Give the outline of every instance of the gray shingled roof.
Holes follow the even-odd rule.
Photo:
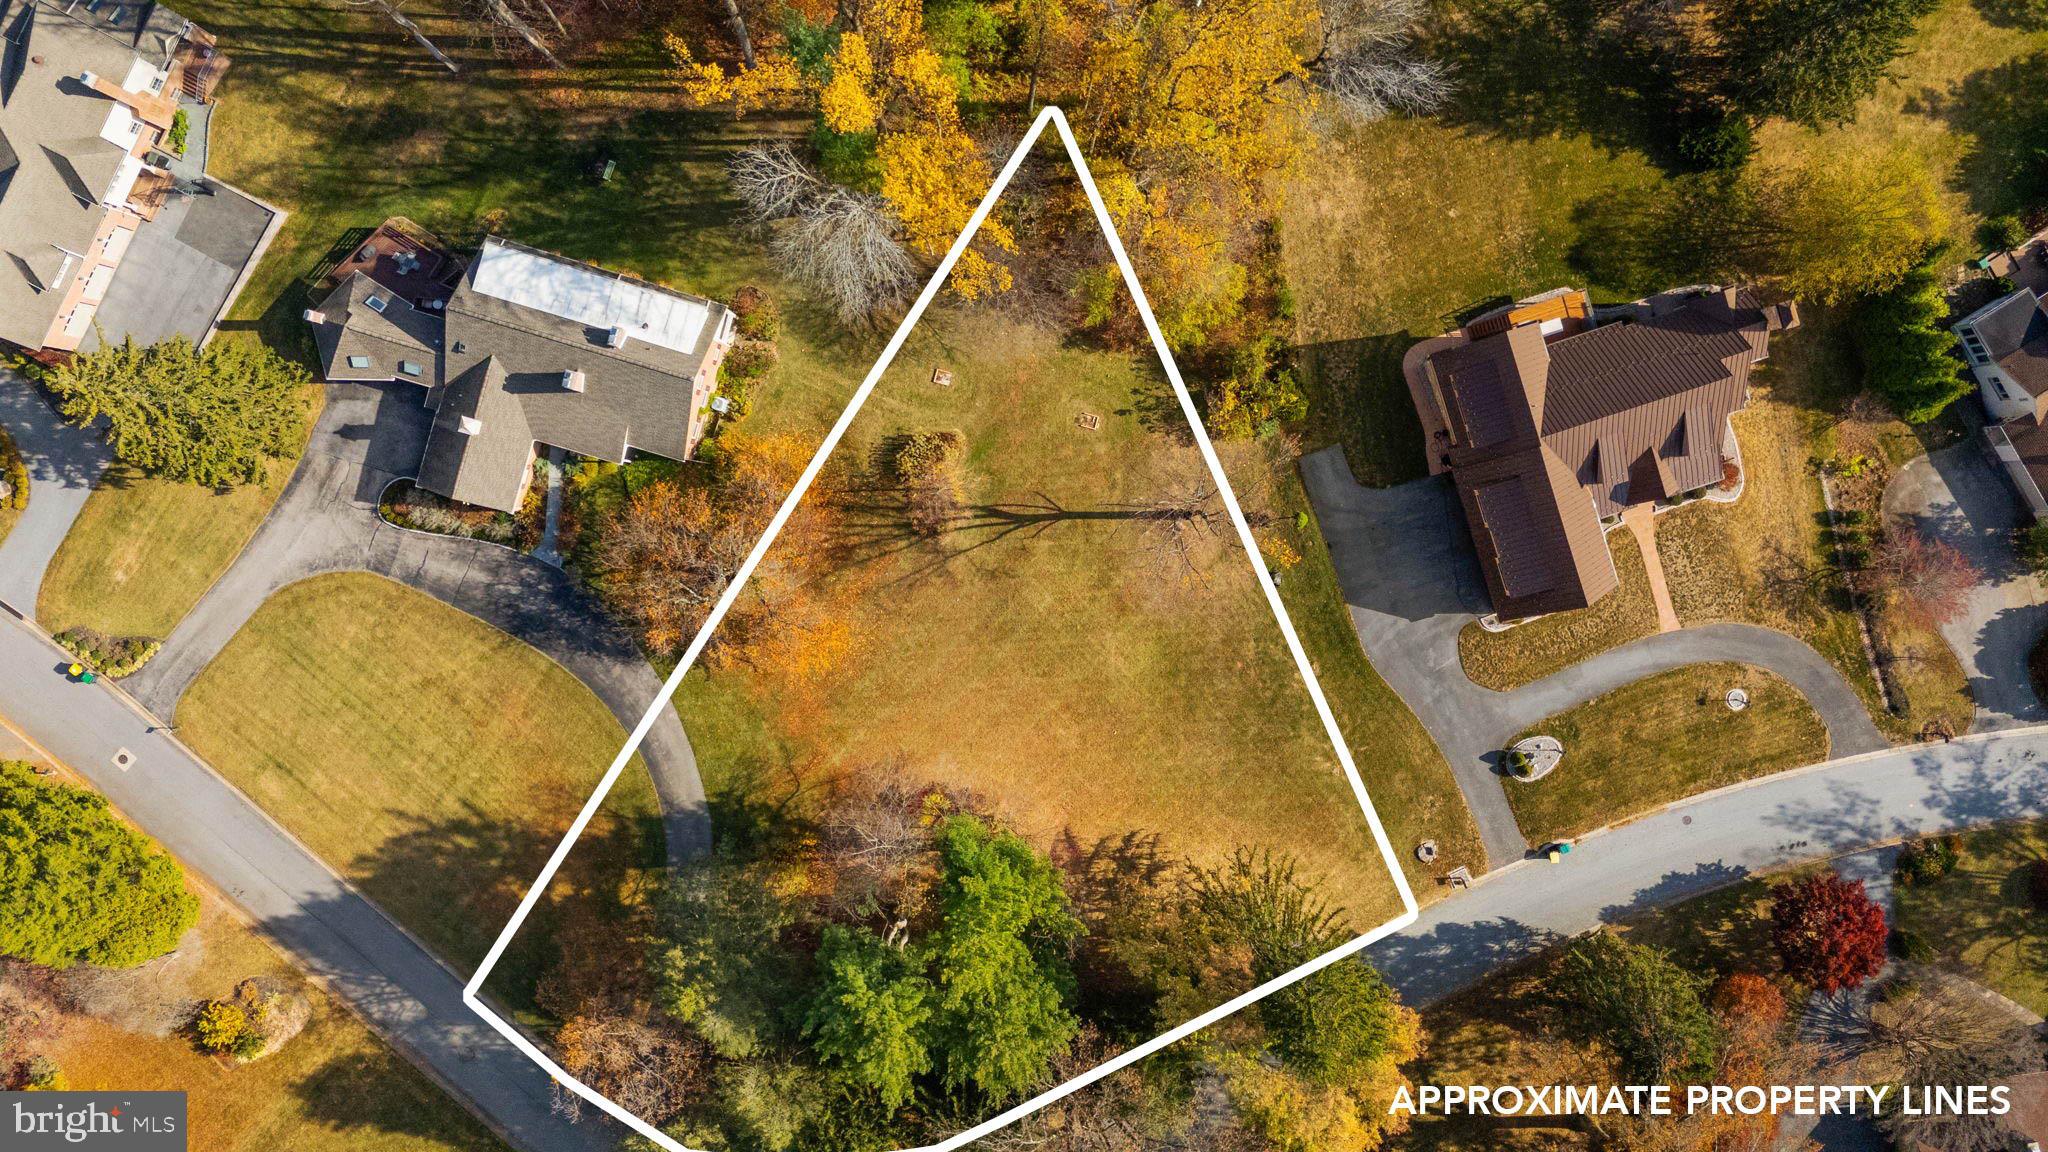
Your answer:
[[[169,55],[162,38],[180,31],[184,19],[154,4],[109,0],[92,13],[39,0],[0,1],[0,135],[12,165],[0,159],[0,251],[9,258],[0,262],[0,338],[28,347],[38,347],[56,316],[62,293],[46,282],[63,267],[61,248],[84,253],[106,211],[96,200],[111,183],[124,151],[99,136],[113,102],[77,82],[86,70],[120,80],[139,54],[160,65]]]
[[[401,360],[413,360],[425,369],[416,382],[431,387],[440,382],[441,318],[422,312],[359,272],[337,286],[317,309],[323,320],[314,325],[314,337],[326,380],[380,380],[402,378],[396,367]],[[368,356],[371,364],[359,370],[347,363],[350,356]],[[368,306],[373,296],[386,304],[382,312]]]

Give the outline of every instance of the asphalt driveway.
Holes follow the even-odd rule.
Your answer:
[[[30,476],[30,503],[4,541],[0,541],[0,603],[33,617],[39,588],[49,563],[82,508],[96,479],[112,459],[99,434],[66,424],[38,388],[8,368],[0,367],[0,426],[7,427],[21,452]]]
[[[2027,669],[2027,653],[2048,626],[2048,584],[2019,565],[2010,536],[2022,519],[2016,495],[1973,442],[1943,449],[1909,463],[1893,478],[1883,498],[1887,517],[1960,549],[1982,572],[1982,582],[1969,594],[1962,615],[1940,628],[1962,665],[1976,706],[1975,726],[1978,731],[2048,721],[2048,711],[2033,691]]]
[[[1489,608],[1448,479],[1437,477],[1386,489],[1369,489],[1357,484],[1339,447],[1306,455],[1300,465],[1361,644],[1375,669],[1409,705],[1445,755],[1481,833],[1492,869],[1524,858],[1529,848],[1508,804],[1497,756],[1508,740],[1533,723],[1649,675],[1704,661],[1737,661],[1768,668],[1804,692],[1828,728],[1833,756],[1879,750],[1887,745],[1853,689],[1827,661],[1800,640],[1769,629],[1741,624],[1716,624],[1653,635],[1619,647],[1507,693],[1476,686],[1466,675],[1458,656],[1457,634]]]
[[[422,591],[525,641],[555,660],[590,688],[630,732],[660,694],[662,682],[627,633],[562,572],[527,555],[493,544],[395,528],[378,516],[377,501],[386,486],[416,470],[432,415],[421,403],[422,390],[412,385],[331,384],[318,425],[291,482],[239,558],[166,639],[161,653],[122,685],[155,714],[170,721],[185,690],[253,614],[278,588],[316,575],[345,571],[371,571]],[[640,748],[661,801],[671,861],[693,858],[710,848],[710,822],[693,752],[674,708],[664,705]]]

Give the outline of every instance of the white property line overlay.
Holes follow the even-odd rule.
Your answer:
[[[1389,922],[1088,1071],[941,1142],[905,1152],[952,1152],[1162,1049],[1416,922],[1417,902],[1357,770],[1349,748],[1261,556],[1261,552],[1064,115],[1057,106],[1047,106],[1035,120],[786,498],[602,779],[463,991],[463,1003],[563,1086],[669,1152],[694,1152],[575,1078],[480,1000],[480,989],[688,671],[864,404],[1049,123],[1056,128],[1229,514],[1399,894],[1405,912]]]

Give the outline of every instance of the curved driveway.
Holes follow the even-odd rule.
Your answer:
[[[49,563],[82,508],[95,481],[112,459],[99,434],[64,423],[37,388],[10,370],[0,366],[0,425],[8,429],[22,452],[30,475],[31,501],[0,547],[0,601],[32,617],[40,584]]]
[[[1361,644],[1374,667],[1411,708],[1446,756],[1483,837],[1491,868],[1524,858],[1528,848],[1508,804],[1497,762],[1499,752],[1515,734],[1548,716],[1648,675],[1705,661],[1738,661],[1769,669],[1801,689],[1828,727],[1832,754],[1849,755],[1887,747],[1860,699],[1832,665],[1802,642],[1778,631],[1742,624],[1715,624],[1645,637],[1507,693],[1481,688],[1467,677],[1459,660],[1457,634],[1488,607],[1448,481],[1438,477],[1386,489],[1369,489],[1357,484],[1339,447],[1304,456],[1300,465]]]
[[[1754,873],[1806,859],[1832,856],[1902,838],[2048,814],[2048,725],[1973,734],[1950,743],[1909,746],[1827,762],[1693,797],[1620,827],[1588,836],[1558,865],[1532,859],[1489,875],[1471,889],[1424,909],[1417,924],[1368,948],[1366,956],[1412,1004],[1426,1004],[1478,980],[1486,973],[1580,933],[1732,883]]]
[[[328,398],[310,443],[287,488],[239,558],[178,625],[155,658],[122,686],[158,716],[171,721],[181,695],[266,599],[283,586],[320,574],[357,570],[377,573],[426,593],[531,644],[560,664],[595,692],[629,732],[659,695],[663,684],[627,634],[560,571],[515,551],[482,542],[397,529],[380,519],[376,502],[387,485],[416,471],[431,417],[414,385],[329,384]],[[691,745],[672,707],[665,706],[640,747],[661,802],[670,861],[679,862],[709,850],[710,821]]]

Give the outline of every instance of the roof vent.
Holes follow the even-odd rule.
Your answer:
[[[585,374],[580,370],[568,370],[561,373],[562,386],[566,389],[573,392],[582,393],[586,390]]]
[[[388,300],[382,296],[372,295],[366,299],[366,304],[372,310],[381,314],[385,312],[388,306]]]
[[[458,431],[465,435],[473,436],[481,433],[483,425],[480,420],[472,416],[461,416],[458,420]]]
[[[325,323],[326,319],[325,313],[317,309],[313,309],[309,308],[304,311],[303,318],[308,323],[317,325]]]
[[[79,82],[88,89],[96,86],[99,77],[93,72],[88,70],[81,72],[78,78]]]
[[[623,326],[615,325],[608,330],[606,341],[608,347],[615,348],[623,348],[627,341],[627,331]]]

